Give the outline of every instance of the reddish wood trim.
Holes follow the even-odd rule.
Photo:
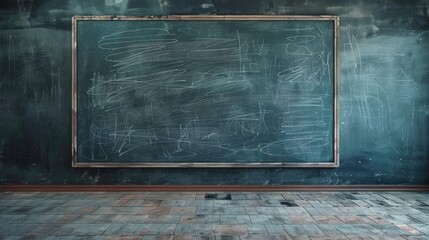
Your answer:
[[[130,192],[153,191],[204,192],[210,192],[217,191],[222,192],[226,191],[230,192],[281,191],[429,191],[429,185],[267,185],[186,185],[0,185],[0,192],[4,192],[8,191],[17,192],[33,191],[42,192]]]

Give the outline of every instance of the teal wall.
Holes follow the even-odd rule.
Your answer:
[[[273,0],[269,1],[197,0],[182,1],[176,0],[145,1],[141,0],[38,0],[23,0],[19,1],[1,0],[0,8],[0,183],[5,184],[214,184],[325,184],[340,185],[363,184],[429,184],[429,1],[353,1]],[[328,14],[339,15],[341,20],[340,37],[340,167],[336,169],[124,169],[75,169],[71,168],[71,15],[177,15],[181,14],[210,14],[313,15]]]

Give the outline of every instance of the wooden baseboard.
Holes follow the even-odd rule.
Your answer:
[[[254,192],[287,191],[429,191],[429,185],[0,185],[0,192],[131,192],[154,191],[196,192]]]

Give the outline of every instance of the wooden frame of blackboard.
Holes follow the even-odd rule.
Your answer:
[[[280,168],[335,168],[339,166],[339,73],[338,69],[339,65],[339,17],[332,15],[319,15],[315,16],[297,15],[289,15],[285,16],[273,15],[172,15],[168,16],[145,16],[141,17],[125,16],[72,16],[72,79],[71,94],[72,98],[71,107],[72,105],[71,149],[72,167],[81,168]],[[334,123],[333,130],[333,162],[308,162],[302,163],[294,162],[286,163],[282,162],[266,163],[218,163],[196,162],[168,163],[118,163],[98,162],[94,163],[77,161],[77,109],[78,111],[77,101],[78,96],[77,87],[77,21],[84,20],[109,21],[113,20],[138,21],[153,21],[160,20],[165,21],[169,20],[174,21],[182,20],[183,21],[190,20],[213,21],[232,20],[236,21],[257,20],[282,21],[289,20],[303,20],[332,21],[334,26],[333,28],[334,48],[333,60],[334,64],[333,89],[334,94],[333,99],[333,119]]]

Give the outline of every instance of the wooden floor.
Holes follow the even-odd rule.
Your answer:
[[[0,239],[220,239],[224,240],[245,239],[429,239],[429,193],[421,192],[256,192],[241,193],[233,192],[220,193],[186,192],[140,192],[49,193],[31,192],[17,193],[0,193]]]

